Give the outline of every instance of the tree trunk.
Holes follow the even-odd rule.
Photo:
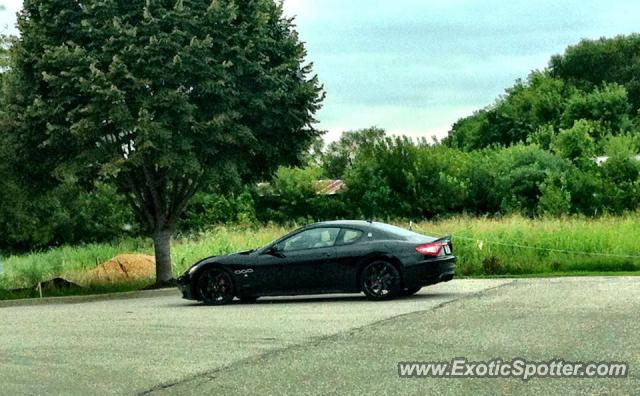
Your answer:
[[[171,285],[173,278],[171,259],[171,247],[172,231],[168,230],[162,230],[154,233],[153,237],[156,263],[156,285],[160,286]]]

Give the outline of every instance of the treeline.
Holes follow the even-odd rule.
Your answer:
[[[325,147],[319,139],[301,161],[301,167],[281,167],[269,182],[268,188],[233,186],[197,193],[181,217],[180,230],[184,233],[196,232],[219,223],[294,222],[340,218],[414,219],[419,220],[462,213],[478,215],[499,215],[518,213],[531,217],[540,216],[617,214],[638,209],[640,204],[640,162],[634,158],[640,151],[640,35],[584,41],[552,59],[548,68],[531,74],[526,81],[519,81],[492,105],[456,123],[445,140],[437,144],[401,137],[388,137],[382,129],[373,128],[345,133],[340,140]],[[71,183],[46,192],[34,191],[19,182],[3,158],[13,155],[11,146],[0,145],[0,250],[17,251],[55,245],[107,240],[140,232],[128,205],[111,185],[95,184],[91,193]],[[322,179],[343,179],[348,189],[334,196],[318,195],[316,182]]]
[[[604,146],[609,159],[600,165],[592,158],[574,157],[575,150],[584,150],[583,142],[560,137],[554,140],[553,151],[546,150],[535,144],[517,144],[507,148],[491,148],[469,152],[440,145],[431,145],[424,141],[416,142],[404,137],[395,138],[381,137],[339,154],[344,139],[331,147],[323,157],[321,167],[281,170],[275,181],[275,199],[279,200],[278,210],[283,219],[306,217],[361,217],[421,219],[460,213],[483,215],[519,213],[529,216],[577,214],[594,216],[605,213],[617,214],[637,209],[640,202],[640,163],[631,155],[640,145],[640,138],[625,136],[610,137]],[[341,175],[349,189],[342,194],[332,197],[315,196],[311,187],[315,175],[329,176],[337,160],[347,164]],[[365,130],[347,135],[370,135],[379,130]]]
[[[640,36],[636,34],[609,39],[585,40],[553,58],[545,70],[532,72],[525,81],[519,81],[492,105],[456,123],[445,140],[437,145],[425,141],[386,137],[384,131],[375,128],[345,133],[341,139],[323,148],[321,141],[310,150],[305,167],[280,169],[271,182],[272,188],[268,195],[252,194],[255,209],[237,217],[255,217],[260,221],[316,220],[341,217],[422,219],[461,213],[488,215],[519,213],[528,216],[553,216],[573,214],[592,216],[638,210],[640,199],[640,162],[636,158],[640,150]],[[313,187],[316,179],[344,179],[348,188],[344,193],[330,197],[317,195]],[[242,202],[248,202],[246,192]]]
[[[593,152],[584,154],[604,154],[607,137],[629,134],[637,134],[640,128],[640,35],[635,34],[627,36],[619,36],[611,39],[585,40],[577,45],[569,47],[564,54],[552,57],[547,69],[532,72],[526,80],[520,80],[493,104],[457,122],[453,127],[445,141],[448,146],[468,150],[499,146],[508,146],[519,143],[535,143],[548,150],[553,137],[560,135],[579,135],[594,141]]]
[[[519,213],[529,216],[578,214],[592,216],[638,210],[640,203],[640,162],[631,156],[640,146],[639,137],[617,136],[607,138],[605,152],[610,158],[600,165],[590,157],[573,156],[590,141],[555,138],[550,151],[535,144],[518,144],[505,148],[490,148],[467,152],[462,150],[401,137],[386,137],[381,129],[370,129],[348,133],[326,150],[309,158],[308,166],[299,168],[280,168],[267,189],[252,186],[225,195],[207,192],[197,194],[183,215],[180,228],[183,233],[196,232],[220,223],[289,223],[344,218],[409,219],[418,220],[455,214],[496,215]],[[31,201],[17,198],[10,217],[2,214],[7,233],[3,239],[4,248],[18,250],[29,247],[106,240],[138,232],[127,204],[109,186],[98,186],[92,194],[62,188]],[[341,178],[348,188],[341,193],[331,196],[317,194],[316,181],[324,178]]]

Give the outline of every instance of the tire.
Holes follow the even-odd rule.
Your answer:
[[[404,289],[399,293],[403,296],[407,297],[415,294],[419,292],[422,288],[421,286],[419,287],[414,287],[406,289]]]
[[[205,269],[199,277],[197,283],[197,291],[204,304],[209,305],[222,305],[230,303],[234,297],[234,287],[232,278],[227,272],[219,268],[208,268],[210,269]]]
[[[401,275],[394,265],[386,261],[374,261],[364,267],[361,273],[361,284],[362,290],[369,299],[374,300],[387,300],[398,296],[401,290]]]

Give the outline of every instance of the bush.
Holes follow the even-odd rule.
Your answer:
[[[588,165],[592,163],[595,155],[595,144],[592,135],[597,134],[600,127],[597,123],[585,120],[579,120],[574,123],[572,127],[568,129],[563,129],[556,135],[552,138],[551,145],[551,150],[559,156],[580,165]]]
[[[269,187],[257,189],[255,196],[255,213],[260,222],[275,222],[281,224],[304,223],[316,221],[330,220],[347,217],[351,215],[347,208],[344,195],[326,195],[318,194],[317,182],[323,178],[323,171],[320,167],[292,168],[282,167],[277,172]]]
[[[494,256],[490,256],[485,258],[482,262],[482,266],[484,274],[489,275],[500,275],[505,273],[505,268],[500,259]]]
[[[39,194],[14,185],[15,199],[6,201],[8,205],[0,209],[0,222],[6,231],[0,241],[0,249],[17,252],[38,249],[65,244],[71,244],[109,241],[119,237],[137,234],[136,219],[122,195],[118,194],[112,186],[98,183],[91,192],[87,192],[74,185],[64,184],[48,192]]]
[[[216,225],[228,223],[233,223],[250,224],[256,221],[255,203],[251,193],[247,190],[237,194],[231,194],[225,195],[214,193],[208,193],[202,192],[195,195],[188,205],[183,214],[179,226],[181,231],[185,233],[204,231]]]
[[[496,170],[498,196],[501,197],[500,209],[503,214],[510,213],[520,213],[533,217],[539,210],[539,202],[543,194],[542,188],[549,179],[553,177],[560,178],[571,169],[571,164],[535,146],[516,145],[496,152],[493,158],[492,165]]]
[[[538,214],[543,215],[559,216],[571,213],[571,193],[567,190],[565,177],[554,175],[549,175],[543,184],[541,184],[541,196],[538,205]]]
[[[348,189],[346,198],[353,213],[367,217],[374,215],[378,218],[399,218],[420,219],[464,210],[467,199],[468,173],[468,155],[459,151],[441,146],[431,146],[422,140],[416,143],[407,138],[387,138],[369,150],[359,154],[345,178]]]

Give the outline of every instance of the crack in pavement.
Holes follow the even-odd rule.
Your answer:
[[[174,387],[201,380],[210,381],[215,379],[216,374],[247,364],[253,363],[294,350],[312,346],[317,346],[323,343],[330,342],[345,334],[355,334],[362,331],[367,328],[382,325],[387,322],[393,321],[411,315],[416,315],[440,309],[448,305],[466,300],[477,298],[496,291],[499,289],[526,283],[522,280],[517,279],[505,283],[461,296],[441,303],[426,309],[414,311],[392,316],[346,330],[331,334],[317,337],[313,337],[300,343],[290,345],[280,348],[275,348],[264,353],[259,354],[240,359],[229,364],[207,371],[188,376],[179,380],[160,384],[146,390],[137,393],[139,396],[152,394],[159,391],[168,390]]]

